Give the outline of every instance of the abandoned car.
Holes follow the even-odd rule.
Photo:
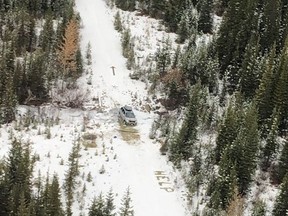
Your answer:
[[[119,116],[120,120],[122,120],[125,125],[137,125],[137,120],[131,106],[126,105],[122,107],[119,110]]]

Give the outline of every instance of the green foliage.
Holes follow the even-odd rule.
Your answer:
[[[212,12],[213,0],[203,0],[205,1],[201,1],[200,14],[198,21],[198,31],[204,33],[204,34],[208,33],[212,33],[212,23],[213,25]]]
[[[229,147],[235,139],[237,135],[239,128],[239,116],[237,115],[239,107],[238,106],[236,111],[236,105],[231,102],[228,107],[226,111],[224,118],[223,116],[223,121],[220,125],[218,131],[219,129],[218,135],[216,139],[215,158],[216,163],[218,163],[221,159],[222,155],[226,148],[230,148]]]
[[[243,119],[242,126],[237,136],[232,145],[233,152],[231,156],[234,161],[235,161],[236,165],[237,178],[238,182],[238,187],[239,193],[244,195],[248,192],[249,186],[252,180],[252,176],[254,173],[256,166],[256,157],[258,154],[260,142],[257,120],[257,113],[254,105],[252,103],[245,112],[245,115]]]
[[[275,154],[279,146],[279,144],[277,140],[278,134],[279,118],[279,114],[277,110],[275,109],[272,116],[270,129],[267,137],[265,145],[262,151],[262,169],[265,170],[271,165],[271,162],[276,155]]]
[[[130,11],[131,11],[135,10],[136,2],[135,0],[115,0],[115,2],[116,6],[123,10]]]
[[[134,216],[134,211],[132,206],[132,202],[130,189],[129,186],[126,190],[126,191],[122,199],[119,215],[120,216]]]
[[[105,202],[102,196],[102,195],[101,193],[98,197],[93,199],[92,204],[89,209],[89,211],[88,216],[104,216],[104,209],[105,203],[103,202]]]
[[[123,28],[121,18],[119,11],[117,11],[117,12],[114,19],[114,27],[116,31],[121,32],[122,32]]]
[[[176,136],[175,140],[171,142],[170,151],[170,158],[174,163],[179,164],[179,163],[182,159],[184,160],[188,160],[191,155],[192,148],[194,144],[197,140],[197,128],[199,123],[198,120],[198,116],[199,110],[201,103],[202,88],[200,83],[197,83],[193,88],[191,91],[190,96],[190,100],[185,116],[184,121],[181,127],[179,132]]]
[[[286,175],[283,180],[283,182],[281,186],[279,195],[278,195],[274,205],[274,207],[272,215],[275,216],[282,216],[287,214],[288,208],[288,175]]]
[[[228,207],[229,203],[232,198],[234,191],[237,186],[237,175],[236,170],[235,163],[231,157],[229,156],[230,152],[230,149],[227,149],[223,154],[219,166],[219,176],[216,181],[215,186],[212,190],[211,200],[210,198],[211,206],[215,209],[225,209]]]
[[[79,174],[79,166],[78,162],[80,147],[80,142],[74,142],[72,149],[69,155],[68,162],[69,163],[68,166],[69,166],[68,170],[65,174],[65,182],[64,186],[67,203],[66,204],[66,214],[68,215],[72,215],[71,207],[73,202],[73,194],[76,187],[76,178]]]
[[[250,216],[265,216],[266,214],[266,206],[264,202],[260,200],[258,201],[254,204],[252,211],[252,215]]]
[[[88,215],[91,216],[114,216],[117,214],[115,213],[114,212],[115,208],[114,201],[114,196],[111,188],[104,200],[102,193],[96,198],[96,196],[93,200],[91,205],[89,209]]]
[[[282,182],[285,176],[288,172],[288,141],[285,141],[284,144],[279,160],[279,170],[278,175],[280,182]]]
[[[155,55],[156,65],[156,69],[160,76],[161,77],[163,77],[164,74],[167,73],[167,69],[169,66],[171,62],[171,42],[169,38],[163,39],[164,41],[163,46],[160,46],[157,50]]]

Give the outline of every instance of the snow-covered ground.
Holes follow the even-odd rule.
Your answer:
[[[126,69],[125,60],[122,55],[120,36],[114,29],[113,23],[114,19],[114,11],[107,7],[104,0],[76,0],[76,9],[82,18],[81,29],[81,47],[84,55],[90,42],[92,49],[92,64],[88,73],[79,80],[81,89],[88,92],[86,100],[87,110],[67,109],[61,109],[52,105],[43,106],[39,108],[20,106],[19,111],[22,125],[14,123],[0,129],[0,156],[4,158],[10,147],[7,141],[12,133],[23,140],[31,143],[32,152],[40,158],[35,163],[34,173],[35,181],[40,173],[43,177],[57,173],[62,185],[64,181],[65,173],[68,169],[68,156],[74,142],[80,137],[81,143],[80,171],[73,209],[74,215],[88,215],[88,209],[93,198],[101,193],[106,194],[111,188],[114,194],[117,211],[119,210],[121,199],[129,186],[131,193],[132,203],[136,216],[181,216],[188,215],[187,204],[187,192],[180,174],[165,157],[159,153],[160,143],[148,138],[156,114],[145,109],[146,104],[152,103],[147,92],[147,85],[141,81],[131,80],[129,76],[130,71]],[[117,115],[119,107],[129,103],[134,109],[139,124],[134,127],[127,127],[119,124]],[[22,126],[27,115],[35,116],[42,123],[36,123],[27,127]],[[89,144],[82,136],[86,134],[93,134],[98,137]],[[101,175],[99,171],[103,166],[106,171]],[[91,173],[92,181],[88,181],[87,176]],[[112,72],[111,66],[115,66],[115,76]],[[91,85],[86,83],[91,75]],[[85,195],[81,192],[85,185],[86,189]],[[47,138],[48,129],[51,133],[51,137]],[[30,109],[30,114],[24,112]],[[143,23],[144,27],[148,23]]]

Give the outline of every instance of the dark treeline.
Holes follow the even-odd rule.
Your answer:
[[[283,215],[288,209],[287,181],[288,161],[287,151],[288,107],[288,19],[288,0],[282,0],[169,0],[165,1],[157,0],[115,0],[115,5],[123,10],[134,11],[162,20],[168,32],[176,32],[178,36],[176,42],[182,45],[173,51],[168,41],[165,41],[155,54],[157,81],[162,83],[168,98],[165,104],[167,108],[175,109],[185,105],[186,111],[182,126],[178,132],[173,133],[173,126],[166,128],[163,136],[170,137],[167,146],[169,158],[180,168],[183,161],[188,161],[192,164],[187,184],[193,194],[198,194],[201,187],[209,198],[203,215],[217,215],[224,211],[229,215],[237,215],[230,210],[241,205],[241,199],[246,198],[251,186],[255,181],[254,175],[256,170],[266,173],[272,185],[281,185],[279,195],[274,206],[273,215]],[[267,210],[265,204],[262,200],[256,200],[252,215],[264,215]],[[201,134],[215,134],[215,139],[210,148],[201,144]],[[206,43],[196,43],[196,39],[205,34],[213,39]],[[215,16],[221,17],[221,23],[218,29],[213,21]],[[119,23],[115,21],[115,28],[119,28]]]
[[[81,63],[81,58],[77,58],[78,46],[78,24],[79,20],[73,10],[74,2],[71,0],[49,1],[23,0],[0,0],[0,48],[1,52],[0,69],[0,123],[9,122],[14,119],[15,115],[14,109],[17,104],[26,104],[33,103],[40,104],[49,100],[49,91],[57,79],[62,78],[76,77],[82,72]],[[75,43],[74,48],[64,42],[72,39],[66,37],[74,37]],[[70,50],[70,56],[63,56],[64,50]],[[76,67],[72,67],[71,62],[77,62]]]

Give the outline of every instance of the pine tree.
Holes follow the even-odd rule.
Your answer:
[[[129,28],[127,30],[126,28],[122,34],[121,41],[122,49],[122,53],[125,58],[128,58],[129,56],[130,51],[132,47],[132,43],[131,32]]]
[[[268,52],[271,50],[278,37],[278,31],[280,23],[280,0],[266,0],[264,4],[263,14],[262,19],[260,25],[260,30],[261,38],[260,40],[261,50],[263,53]]]
[[[61,198],[61,194],[60,187],[57,175],[55,175],[54,174],[53,179],[51,184],[49,184],[47,206],[47,215],[59,216],[63,216],[64,215],[62,207]]]
[[[17,214],[19,216],[30,216],[29,206],[26,202],[25,197],[23,192],[20,194],[19,207]]]
[[[106,201],[104,209],[104,216],[115,216],[116,214],[117,213],[113,213],[115,209],[114,200],[114,195],[112,191],[112,189],[110,189],[106,197],[106,198],[105,202]]]
[[[33,96],[43,102],[47,100],[48,98],[48,90],[46,84],[45,73],[47,69],[48,66],[46,60],[47,55],[46,54],[39,51],[30,56],[29,65],[29,72],[27,75],[27,84]],[[29,102],[28,98],[26,102]]]
[[[65,182],[64,186],[67,203],[66,204],[66,214],[71,216],[72,214],[71,206],[72,206],[73,201],[73,197],[74,191],[76,187],[76,178],[79,174],[79,168],[78,161],[80,148],[80,144],[79,142],[75,142],[69,155],[68,162],[69,162],[69,166],[68,170],[65,175]]]
[[[235,139],[239,130],[239,122],[235,106],[231,101],[230,103],[223,118],[223,122],[220,125],[218,134],[216,139],[215,158],[217,164],[221,159],[223,153],[226,148],[230,146]],[[239,108],[238,106],[237,109]]]
[[[258,201],[254,204],[252,211],[252,215],[250,216],[265,216],[266,214],[266,207],[264,202],[260,200]]]
[[[40,45],[44,52],[50,52],[53,47],[54,47],[55,39],[55,34],[53,24],[53,19],[52,15],[48,15],[45,20],[45,22],[42,30],[40,36]]]
[[[275,108],[272,116],[270,129],[267,137],[265,145],[262,151],[262,169],[266,171],[267,169],[270,165],[273,158],[274,157],[279,145],[277,140],[278,134],[279,116],[279,114],[277,110]]]
[[[197,140],[198,115],[200,106],[201,98],[202,91],[200,82],[199,84],[198,82],[193,88],[190,94],[190,99],[188,107],[186,112],[184,121],[179,132],[176,136],[175,140],[171,142],[170,151],[170,158],[174,163],[178,164],[182,159],[187,160],[188,160],[191,155],[191,151],[194,144]]]
[[[254,96],[255,92],[258,88],[259,84],[260,73],[261,73],[258,67],[259,63],[258,53],[259,53],[258,37],[256,35],[252,35],[252,36],[248,45],[247,45],[240,71],[239,70],[240,77],[239,86],[240,90],[245,97],[246,98],[251,100]]]
[[[280,182],[283,182],[283,180],[285,176],[288,172],[288,141],[285,140],[283,148],[281,152],[281,154],[279,160],[279,168],[278,175]]]
[[[171,43],[169,38],[166,38],[164,43],[163,46],[159,47],[157,50],[155,55],[156,65],[157,72],[159,73],[160,77],[163,77],[167,71],[167,69],[169,66],[171,62],[171,53],[170,55],[171,49]]]
[[[132,206],[132,202],[130,189],[129,186],[126,190],[126,191],[122,199],[121,206],[119,214],[119,216],[134,216],[134,211]]]
[[[7,161],[7,169],[5,170],[6,180],[5,184],[7,184],[9,193],[7,198],[8,202],[8,207],[10,212],[13,212],[12,216],[16,216],[19,210],[21,204],[22,206],[22,211],[26,211],[24,207],[31,202],[32,194],[32,185],[31,181],[33,164],[30,158],[30,146],[23,146],[23,144],[17,140],[13,140],[12,145]]]
[[[278,69],[276,77],[278,75],[278,79],[276,78],[276,85],[274,102],[280,113],[280,122],[279,129],[282,134],[286,133],[286,132],[288,128],[288,99],[287,101],[288,95],[288,59],[287,55],[288,51],[288,37],[285,44],[285,46],[282,51]]]
[[[135,10],[136,2],[135,0],[115,0],[115,5],[119,8],[123,10],[130,11],[131,11]]]
[[[288,175],[287,175],[283,178],[283,182],[281,186],[279,195],[278,195],[274,205],[273,211],[272,215],[275,216],[280,216],[287,215],[288,207]]]
[[[105,202],[102,196],[102,194],[101,194],[96,198],[94,198],[92,203],[89,209],[89,211],[88,216],[105,216],[104,210],[105,206]]]
[[[213,208],[218,209],[218,208],[225,209],[228,207],[229,203],[233,196],[235,190],[237,186],[237,179],[235,167],[235,162],[233,162],[229,155],[230,153],[230,148],[228,147],[224,152],[219,164],[219,176],[216,181],[215,187],[212,188],[213,192],[212,193],[211,199],[210,201]]]
[[[238,183],[239,194],[245,195],[248,191],[250,184],[252,180],[252,176],[255,170],[256,166],[256,158],[258,154],[259,148],[259,140],[260,140],[258,131],[257,116],[257,112],[254,104],[250,104],[245,113],[244,118],[240,129],[238,133],[236,138],[232,144],[232,156],[231,154],[232,159],[236,164],[236,168]]]
[[[114,27],[116,31],[121,32],[122,32],[123,28],[121,18],[119,11],[118,10],[114,18]]]
[[[199,32],[203,32],[204,34],[208,33],[212,33],[212,24],[213,26],[212,12],[213,0],[205,0],[201,2],[200,13],[199,19],[198,22],[198,30]]]
[[[273,96],[274,88],[274,74],[276,65],[275,56],[276,58],[275,53],[276,51],[274,46],[274,48],[269,55],[264,57],[263,60],[263,73],[258,90],[256,92],[255,99],[257,104],[259,120],[259,125],[263,125],[264,126],[268,124],[268,120],[272,114],[274,105],[273,102],[274,94]],[[262,128],[262,132],[266,133],[268,132],[263,130],[266,127]]]

